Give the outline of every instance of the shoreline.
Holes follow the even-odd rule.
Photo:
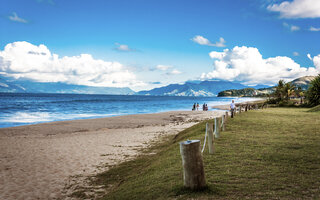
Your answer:
[[[32,125],[4,128],[0,128],[0,151],[2,152],[0,168],[0,199],[50,199],[65,198],[74,191],[73,184],[81,185],[86,177],[108,170],[109,167],[134,158],[141,153],[141,150],[148,147],[153,141],[160,141],[164,136],[173,135],[201,121],[214,118],[223,114],[224,112],[216,110],[214,111],[174,111],[151,114],[142,114],[118,116],[113,117],[52,122]]]

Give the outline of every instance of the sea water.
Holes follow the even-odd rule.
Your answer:
[[[239,98],[217,97],[187,97],[165,96],[149,96],[127,95],[99,95],[77,94],[30,94],[26,93],[22,94],[8,93],[0,93],[0,128],[33,124],[45,122],[69,120],[79,119],[98,118],[123,115],[147,113],[154,113],[177,110],[191,110],[194,103],[199,103],[200,107],[201,111],[203,102],[209,105],[209,111],[211,106],[218,105],[229,104],[233,98],[236,102],[240,102],[254,100],[251,98]]]

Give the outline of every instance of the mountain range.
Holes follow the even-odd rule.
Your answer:
[[[0,92],[11,93],[55,93],[88,94],[106,94],[129,95],[141,95],[164,96],[217,96],[219,93],[219,96],[255,96],[261,94],[266,94],[271,93],[274,89],[274,87],[263,85],[259,85],[252,87],[239,83],[219,80],[211,80],[201,81],[197,80],[193,81],[188,81],[183,84],[172,84],[154,89],[136,92],[127,87],[123,88],[109,87],[96,87],[63,83],[57,82],[58,83],[48,82],[37,82],[25,79],[16,79],[3,76],[0,76]],[[298,78],[292,81],[293,85],[299,86],[303,89],[307,89],[309,83],[315,77],[310,76]]]
[[[108,94],[127,95],[131,95],[136,93],[128,87],[123,88],[109,87],[96,87],[70,84],[57,82],[35,82],[30,80],[7,78],[9,77],[0,76],[0,92],[11,93],[58,93],[81,94]]]
[[[240,83],[236,83],[228,81],[216,80],[207,80],[205,81],[189,81],[183,84],[170,84],[170,85],[146,91],[141,91],[136,94],[140,95],[144,95],[163,96],[217,96],[218,93],[223,90],[234,89],[241,89],[249,87]],[[267,87],[264,85],[258,85],[254,88]]]

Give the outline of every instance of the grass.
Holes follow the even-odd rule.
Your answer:
[[[320,105],[316,106],[310,109],[309,112],[320,112]]]
[[[123,163],[99,175],[94,184],[104,184],[108,194],[102,199],[320,199],[320,112],[307,112],[309,109],[295,108],[271,108],[263,110],[244,112],[229,120],[225,132],[222,132],[220,138],[215,140],[216,154],[209,155],[207,149],[203,154],[206,178],[208,187],[201,191],[191,191],[183,187],[183,179],[181,159],[179,148],[179,142],[188,139],[200,139],[203,143],[205,128],[205,121],[179,133],[174,137],[168,137],[164,142],[155,145],[144,154],[134,160]]]

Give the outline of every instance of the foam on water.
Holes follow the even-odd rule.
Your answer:
[[[64,114],[60,113],[60,114],[56,113],[40,112],[17,112],[6,116],[1,119],[0,118],[0,123],[4,123],[8,124],[8,123],[25,125],[23,124],[31,124],[55,121],[70,120],[77,119],[81,119],[96,118],[105,117],[116,116],[119,114]]]

